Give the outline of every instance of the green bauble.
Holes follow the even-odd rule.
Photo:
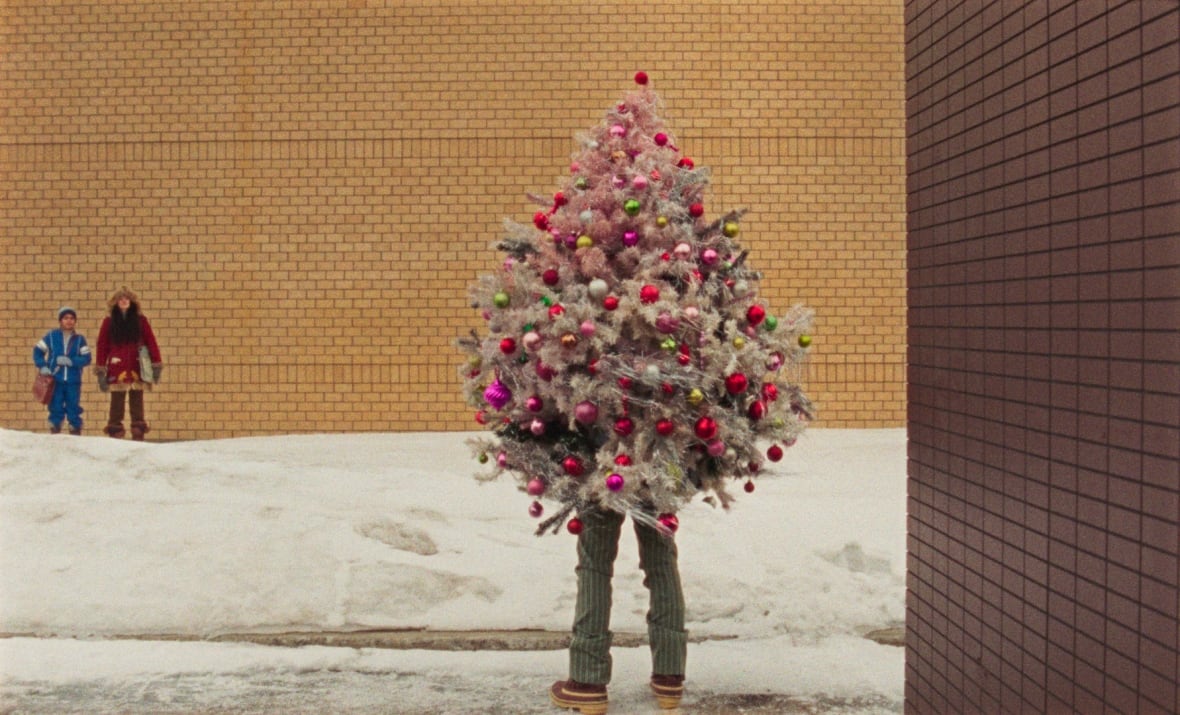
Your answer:
[[[624,209],[627,214],[631,216],[635,216],[640,212],[641,206],[640,202],[635,199],[629,199],[624,202]]]
[[[510,303],[510,296],[504,292],[497,292],[493,297],[493,304],[499,308],[506,308]]]
[[[765,319],[763,323],[764,329],[768,332],[773,332],[777,328],[778,322],[777,318],[769,314]]]

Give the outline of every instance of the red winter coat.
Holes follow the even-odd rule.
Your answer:
[[[157,342],[149,322],[145,316],[139,315],[140,343],[113,343],[110,334],[111,317],[107,315],[101,326],[97,342],[96,366],[106,368],[108,382],[114,387],[120,385],[134,385],[141,388],[145,383],[140,379],[138,349],[140,344],[147,345],[152,364],[161,364],[162,360]]]

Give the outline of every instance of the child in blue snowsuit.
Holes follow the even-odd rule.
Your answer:
[[[52,374],[55,378],[55,385],[52,397],[48,405],[50,433],[60,433],[63,419],[68,420],[71,435],[80,435],[83,426],[82,415],[83,410],[80,403],[83,369],[91,363],[91,352],[85,338],[75,331],[77,316],[75,310],[69,307],[61,307],[58,312],[59,328],[49,331],[33,349],[33,361],[42,374]]]

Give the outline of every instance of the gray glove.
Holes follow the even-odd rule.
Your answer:
[[[73,365],[72,359],[67,356],[63,355],[56,358],[56,364],[59,366],[68,367]]]
[[[47,366],[45,367],[41,367],[39,371],[41,375],[48,375],[52,374],[52,373],[51,369]]]
[[[159,384],[161,377],[162,371],[164,366],[160,363],[153,363],[152,367],[154,382]]]
[[[109,392],[109,385],[106,368],[96,368],[95,371],[97,378],[98,386],[101,392]]]

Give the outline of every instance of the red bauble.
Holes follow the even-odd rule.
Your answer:
[[[677,166],[690,170],[694,168],[694,163],[692,159],[688,157],[683,157],[678,161]]]
[[[640,301],[646,304],[650,304],[659,300],[660,292],[656,286],[648,284],[642,287],[640,291]]]
[[[617,379],[617,383],[621,389],[626,390],[630,390],[633,384],[632,378],[624,376]]]
[[[566,457],[562,462],[563,470],[569,475],[575,477],[579,477],[583,475],[584,471],[584,466],[579,458],[571,455]]]
[[[564,195],[561,191],[554,193],[554,207],[560,207],[568,203],[568,199]]]
[[[547,215],[542,212],[537,212],[533,217],[534,225],[540,230],[547,230],[549,226],[549,221]]]
[[[584,526],[582,521],[576,517],[574,517],[567,522],[566,528],[569,533],[576,536],[582,533]]]
[[[755,490],[755,486],[753,481],[748,480],[744,485],[744,489],[746,493],[751,493]]]
[[[548,286],[552,286],[557,284],[559,280],[559,274],[557,270],[553,269],[548,269],[543,272],[542,277],[543,282]]]
[[[669,383],[661,383],[661,390],[665,395],[669,396],[673,395],[675,391],[675,387]]]
[[[662,436],[667,436],[672,434],[675,430],[675,423],[669,419],[659,419],[656,424],[656,432]]]
[[[613,311],[617,309],[619,304],[619,299],[614,296],[606,296],[603,301],[603,306],[606,310]]]
[[[766,415],[766,407],[765,403],[759,400],[751,403],[748,409],[748,416],[754,421],[760,420]]]
[[[616,456],[614,463],[618,466],[629,466],[633,463],[631,458],[625,454],[621,454]]]
[[[750,325],[755,326],[759,325],[766,318],[766,310],[761,306],[756,304],[749,307],[746,316]]]
[[[565,310],[561,304],[555,304],[548,308],[548,314],[551,319],[554,319],[564,314]]]
[[[744,374],[740,373],[735,373],[728,376],[725,381],[727,392],[734,395],[744,392],[748,386],[748,380]]]
[[[624,417],[617,420],[616,421],[613,428],[617,435],[625,437],[630,435],[634,429],[634,423],[629,417]]]
[[[487,424],[487,414],[485,410],[480,410],[475,413],[474,419],[477,423],[483,425]]]
[[[767,450],[767,456],[770,461],[777,462],[781,460],[783,456],[783,450],[778,444],[770,446]]]
[[[587,366],[587,370],[589,374],[593,376],[597,375],[598,369],[598,360],[594,359],[589,362]]]
[[[703,440],[710,440],[716,437],[718,430],[716,421],[709,417],[705,416],[698,419],[694,427],[694,431],[697,437]]]
[[[680,353],[677,358],[679,364],[683,366],[688,366],[691,362],[691,358],[690,354]]]
[[[640,85],[646,85],[648,81],[648,76],[644,71],[640,71],[636,73],[634,78],[636,83]]]
[[[506,337],[500,341],[500,348],[501,352],[507,355],[516,352],[516,343],[514,339],[509,337]]]
[[[679,527],[678,517],[674,514],[666,513],[660,515],[658,518],[658,522],[671,533],[675,533]]]
[[[698,218],[704,214],[704,208],[703,204],[699,203],[692,203],[689,208],[689,214],[694,218]]]
[[[778,397],[778,387],[773,383],[764,383],[762,387],[762,395],[764,400],[774,402]]]

